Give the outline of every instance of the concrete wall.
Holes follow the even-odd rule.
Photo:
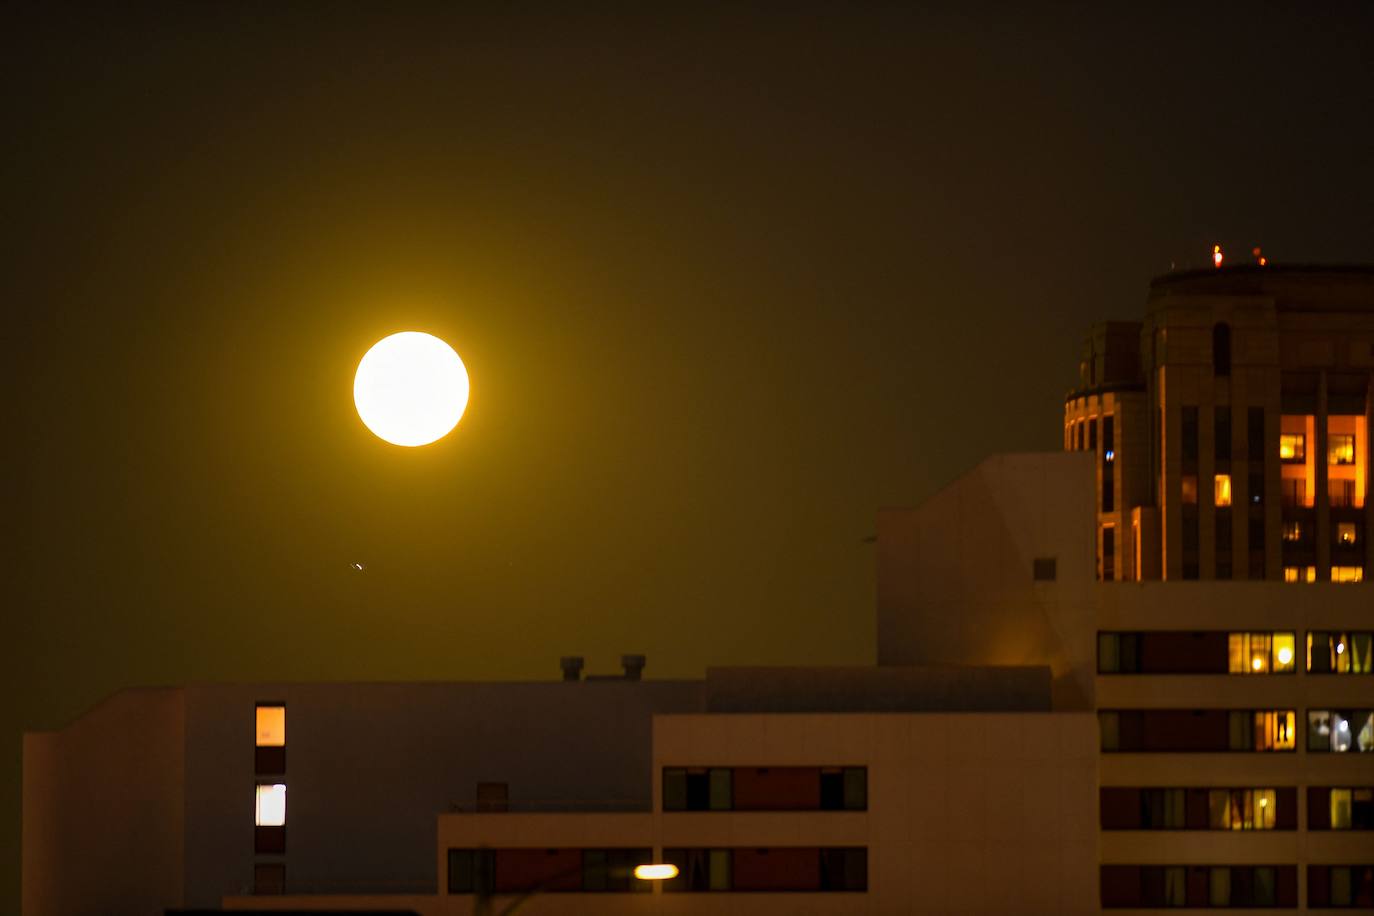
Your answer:
[[[224,896],[250,892],[253,867],[254,703],[283,700],[287,707],[287,850],[284,858],[288,891],[320,894],[433,893],[436,887],[435,817],[455,805],[472,806],[478,781],[508,782],[512,808],[528,803],[551,802],[648,807],[652,713],[701,710],[701,682],[585,681],[573,683],[296,684],[187,687],[186,816],[197,828],[186,837],[185,879],[187,906],[216,907]]]
[[[61,731],[25,734],[23,752],[22,911],[27,916],[161,916],[165,908],[178,906],[182,899],[184,697],[178,689],[126,690],[107,700]]]
[[[1054,702],[1057,709],[1091,709],[1095,648],[1092,590],[1096,587],[1093,459],[1087,452],[996,455],[948,486],[918,509],[884,509],[878,517],[878,656],[880,665],[1050,665],[1054,676]],[[1036,582],[1031,578],[1034,558],[1054,557],[1058,569],[1055,582]]]
[[[669,715],[654,718],[653,814],[443,815],[439,820],[439,867],[442,876],[448,847],[654,847],[659,856],[665,847],[865,846],[869,850],[867,893],[738,893],[552,894],[535,897],[520,911],[535,914],[779,914],[871,914],[966,913],[1071,914],[1097,911],[1097,728],[1093,715],[1048,713]],[[662,812],[660,774],[664,766],[763,766],[865,765],[868,769],[868,810],[843,812]],[[435,913],[467,914],[472,897],[442,895]]]
[[[911,714],[671,716],[655,717],[655,774],[665,766],[862,765],[869,767],[867,812],[659,812],[659,842],[667,846],[860,845],[869,848],[869,892],[861,897],[843,894],[665,895],[664,913],[864,913],[871,914],[962,913],[1088,913],[1097,911],[1097,725],[1091,714],[1021,713],[919,713]],[[656,812],[662,783],[655,780]],[[702,896],[721,900],[714,908]]]

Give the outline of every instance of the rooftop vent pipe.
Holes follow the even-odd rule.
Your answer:
[[[560,658],[560,664],[562,671],[564,681],[579,681],[581,678],[581,673],[584,666],[584,658],[580,656],[566,656]]]
[[[641,680],[642,675],[642,671],[646,663],[646,659],[644,655],[637,654],[635,655],[623,655],[621,659],[625,680],[636,681]]]

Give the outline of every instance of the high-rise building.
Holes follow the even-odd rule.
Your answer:
[[[1374,268],[1248,265],[1165,275],[1152,282],[1145,316],[1141,322],[1109,322],[1093,328],[1085,344],[1078,385],[1065,400],[1064,448],[1094,454],[1097,482],[1097,576],[1107,580],[1189,579],[1359,582],[1374,565],[1374,546],[1369,537],[1374,507],[1369,501],[1369,427],[1374,359]]]

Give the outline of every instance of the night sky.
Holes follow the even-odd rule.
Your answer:
[[[0,911],[17,909],[20,731],[59,726],[120,687],[205,680],[557,678],[560,654],[586,654],[590,671],[613,671],[622,652],[647,653],[649,677],[699,676],[708,664],[865,664],[874,661],[872,532],[877,507],[918,502],[992,452],[1058,448],[1062,400],[1090,322],[1139,316],[1152,275],[1205,262],[1215,241],[1238,259],[1260,244],[1272,263],[1374,261],[1374,19],[1369,4],[1195,5],[1104,12],[1104,4],[969,14],[840,4],[819,13],[781,4],[728,13],[556,12],[510,3],[484,13],[227,3],[144,8],[10,7],[0,32],[4,117],[4,507],[15,544],[4,552],[0,712]],[[377,338],[411,328],[449,340],[471,372],[472,401],[453,435],[418,451],[386,445],[360,425],[350,398],[355,364]]]

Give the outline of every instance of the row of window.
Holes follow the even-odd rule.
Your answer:
[[[664,767],[662,776],[663,811],[750,811],[867,810],[867,770],[863,767]]]
[[[1101,787],[1100,792],[1100,823],[1103,830],[1211,830],[1216,831],[1293,830],[1297,828],[1297,790],[1293,788],[1183,788],[1161,787]],[[1308,830],[1374,830],[1374,787],[1309,787],[1307,791]]]
[[[665,892],[855,892],[867,889],[867,849],[860,847],[778,847],[770,848],[666,848],[662,861],[679,869],[676,877],[663,882]],[[652,883],[633,877],[636,866],[653,863],[653,849],[482,849],[448,849],[448,890],[449,894],[547,892],[647,892]]]
[[[1293,865],[1101,865],[1100,870],[1101,905],[1105,909],[1128,908],[1295,908],[1297,904],[1297,867]]]
[[[867,890],[867,849],[860,847],[785,847],[768,849],[750,848],[665,848],[664,861],[679,868],[677,877],[665,882],[665,892],[861,892]]]
[[[1354,465],[1356,461],[1356,436],[1352,433],[1329,433],[1327,438],[1328,448],[1328,464],[1335,466]],[[1305,433],[1291,433],[1285,432],[1280,435],[1279,453],[1281,462],[1285,464],[1305,464],[1307,460],[1306,449],[1307,437]]]
[[[1332,478],[1328,480],[1328,504],[1334,508],[1361,508],[1363,504],[1356,481]],[[1312,508],[1313,501],[1305,480],[1294,478],[1284,478],[1280,483],[1281,504],[1293,508]],[[1226,508],[1233,505],[1232,475],[1228,473],[1216,473],[1213,478],[1212,501],[1215,508]],[[1182,505],[1197,505],[1199,501],[1199,481],[1196,475],[1184,474],[1180,482],[1180,496]],[[1340,544],[1351,545],[1357,543],[1358,527],[1356,523],[1350,522],[1336,532]],[[1262,491],[1258,487],[1257,478],[1251,482],[1250,494],[1252,504],[1260,504]]]
[[[1297,747],[1295,710],[1153,709],[1149,710],[1104,710],[1099,713],[1101,751],[1108,752],[1287,752]],[[1344,710],[1314,709],[1307,712],[1307,751],[1312,752],[1374,752],[1374,710],[1364,709]]]
[[[1331,414],[1327,419],[1327,465],[1339,468],[1353,467],[1358,464],[1364,437],[1364,420],[1363,416]],[[1281,416],[1278,454],[1281,464],[1290,465],[1310,465],[1307,445],[1317,432],[1313,415],[1286,414]],[[1199,409],[1195,406],[1182,406],[1180,416],[1180,457],[1185,464],[1197,462],[1199,455]],[[1214,457],[1228,462],[1232,457],[1231,408],[1219,406],[1214,409]],[[1252,461],[1263,458],[1263,411],[1252,407],[1249,414],[1249,456]],[[1083,448],[1080,434],[1078,447]]]
[[[1292,674],[1299,666],[1296,633],[1289,631],[1231,632],[1223,631],[1144,631],[1140,632],[1101,632],[1098,636],[1098,674]],[[1374,632],[1307,631],[1305,642],[1304,667],[1310,674],[1374,674]]]
[[[448,890],[449,894],[544,892],[648,892],[653,885],[634,876],[635,867],[653,863],[653,850],[645,848],[550,849],[448,849]]]
[[[1104,909],[1137,908],[1276,908],[1292,909],[1297,907],[1297,866],[1290,865],[1101,865],[1100,870],[1101,904]],[[1307,865],[1307,906],[1313,909],[1374,907],[1374,865]]]

